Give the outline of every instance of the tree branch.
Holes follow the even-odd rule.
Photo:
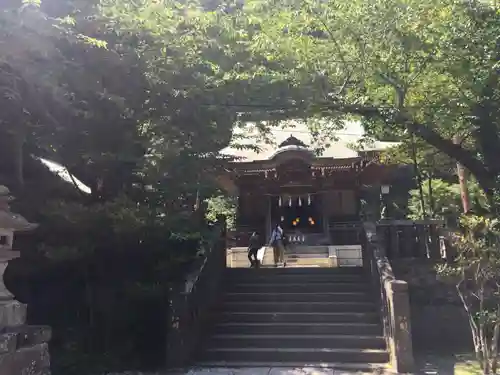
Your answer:
[[[476,155],[473,151],[468,150],[456,144],[450,139],[446,139],[428,125],[416,121],[391,107],[384,108],[371,106],[348,104],[339,102],[321,103],[313,106],[303,103],[300,105],[289,105],[277,106],[260,104],[258,105],[239,105],[235,104],[231,106],[246,108],[246,110],[242,110],[242,117],[250,122],[255,113],[250,108],[258,108],[261,115],[270,118],[307,118],[311,113],[320,114],[331,114],[334,112],[355,114],[366,117],[379,118],[386,122],[397,126],[412,133],[451,158],[459,162],[475,176],[482,188],[486,190],[496,184],[495,176],[487,167]]]
[[[454,144],[452,140],[444,138],[438,133],[430,127],[425,124],[420,123],[399,112],[394,116],[391,114],[386,114],[378,108],[374,107],[335,104],[327,106],[331,110],[335,110],[370,117],[378,117],[388,123],[391,123],[409,131],[429,144],[465,166],[477,179],[483,189],[490,187],[495,184],[495,177],[484,164],[472,151],[462,148],[460,145]]]

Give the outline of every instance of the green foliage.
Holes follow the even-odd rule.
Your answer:
[[[422,187],[426,212],[430,212],[434,214],[435,217],[443,219],[447,217],[458,217],[461,212],[460,192],[458,184],[451,184],[439,179],[433,179],[430,181],[432,190],[432,203],[429,186],[429,180],[423,181]],[[424,218],[423,217],[420,195],[419,189],[411,190],[408,206],[409,214],[410,218],[415,220]]]
[[[228,79],[245,78],[254,81],[288,82],[288,88],[283,91],[279,101],[265,101],[269,114],[273,108],[291,117],[319,116],[339,119],[349,116],[362,116],[369,136],[407,141],[412,133],[445,156],[459,161],[475,175],[482,188],[486,190],[494,188],[500,171],[494,155],[499,146],[497,115],[498,107],[494,103],[499,91],[497,63],[500,55],[497,40],[500,30],[500,16],[496,9],[484,2],[446,0],[378,1],[369,5],[362,1],[337,2],[333,1],[295,1],[281,2],[256,0],[246,1],[243,8],[218,18],[219,25],[223,25],[232,39],[232,45],[245,46],[255,56],[261,56],[259,64],[234,66]],[[463,139],[459,146],[454,145],[453,137],[457,135]]]
[[[442,219],[451,218],[458,218],[462,212],[462,206],[460,192],[460,187],[458,183],[450,183],[440,179],[430,179],[431,189],[429,189],[429,180],[422,181],[422,187],[426,212],[430,212],[436,218]],[[488,209],[488,203],[485,194],[475,180],[471,179],[468,183],[469,194],[471,198],[471,209],[475,212],[482,212]],[[420,193],[418,189],[411,190],[408,205],[409,217],[415,220],[422,219],[423,217],[420,198]]]
[[[112,324],[116,311],[133,311],[134,318],[121,326],[124,332],[138,321],[137,302],[101,304],[115,295],[147,296],[150,291],[163,291],[164,275],[182,269],[178,264],[192,260],[205,237],[196,224],[192,208],[198,197],[210,197],[214,192],[214,177],[224,164],[219,151],[229,143],[235,123],[243,119],[255,119],[265,135],[273,119],[314,117],[310,129],[323,148],[345,119],[362,117],[369,135],[407,141],[411,132],[433,147],[420,147],[419,160],[428,162],[429,177],[433,177],[434,148],[444,160],[457,159],[475,175],[481,188],[487,191],[488,203],[494,205],[500,171],[498,160],[498,77],[500,14],[479,1],[425,0],[348,1],[247,1],[243,4],[194,1],[56,0],[33,1],[8,0],[0,6],[0,182],[13,185],[15,192],[38,197],[22,213],[42,223],[36,243],[40,246],[34,256],[58,264],[88,289],[79,291],[70,317],[88,317],[87,325],[104,315],[103,325]],[[93,189],[90,197],[64,195],[47,207],[49,184],[29,167],[30,154],[58,160]],[[120,354],[109,355],[113,360],[129,357],[136,340],[122,336],[125,347],[97,336],[90,338],[78,327],[78,353],[108,353],[114,344]],[[220,197],[210,201],[209,216],[219,212],[234,217],[233,204]],[[100,257],[130,260],[113,279],[108,271],[114,264]],[[452,204],[450,191],[443,186],[440,209]],[[196,233],[187,251],[178,241],[185,242],[186,232]],[[464,139],[461,145],[454,147],[451,138],[458,134]],[[94,294],[100,290],[113,291],[98,298]],[[126,279],[120,286],[110,281]],[[90,332],[99,332],[99,323]]]
[[[214,192],[214,176],[221,165],[219,151],[229,143],[236,110],[215,105],[237,92],[234,86],[228,87],[208,63],[210,55],[218,61],[223,49],[216,43],[206,43],[208,28],[202,14],[189,3],[153,2],[54,0],[34,1],[8,0],[0,6],[0,182],[9,185],[17,196],[27,198],[19,204],[20,212],[41,224],[39,230],[19,244],[26,255],[12,270],[11,289],[30,305],[30,323],[49,324],[54,328],[53,353],[54,373],[97,372],[106,369],[128,370],[137,367],[158,366],[164,359],[169,283],[179,280],[213,239],[192,209],[198,191],[205,198]],[[67,194],[63,188],[52,189],[54,178],[32,159],[31,154],[60,162],[93,190],[91,195]],[[73,193],[74,186],[68,184],[65,189]]]
[[[227,225],[228,229],[235,229],[235,224],[237,209],[237,199],[234,197],[222,196],[222,195],[207,199],[207,210],[206,215],[207,219],[213,222],[217,220],[217,215],[222,215],[226,217],[227,221]]]
[[[498,344],[500,329],[500,254],[499,250],[500,242],[500,223],[498,219],[472,215],[462,217],[461,222],[462,232],[455,235],[454,244],[458,250],[458,257],[455,263],[442,266],[438,269],[440,275],[456,283],[457,290],[468,316],[477,359],[484,374],[497,374]]]
[[[419,172],[423,178],[445,178],[449,179],[456,175],[456,162],[435,148],[431,146],[421,139],[413,139],[403,139],[401,143],[397,146],[384,150],[381,158],[382,162],[389,164],[406,165],[414,166],[414,161],[416,160]]]
[[[42,226],[25,240],[23,251],[26,256],[9,266],[8,285],[18,298],[30,305],[30,324],[49,324],[55,333],[51,345],[51,357],[54,374],[82,374],[138,369],[153,369],[164,365],[165,341],[168,330],[166,323],[168,315],[169,287],[173,282],[182,282],[184,274],[190,270],[200,250],[212,243],[211,233],[195,225],[193,220],[179,218],[178,229],[182,228],[183,232],[174,232],[172,223],[165,218],[156,216],[148,208],[123,196],[107,202],[84,205],[74,202],[65,203],[60,201],[48,202],[40,216]]]
[[[9,184],[24,185],[23,156],[30,153],[56,160],[67,166],[91,187],[96,198],[113,198],[124,189],[130,191],[134,184],[151,185],[164,206],[173,209],[178,206],[178,195],[187,195],[181,199],[189,199],[200,184],[210,189],[212,172],[219,167],[218,151],[228,144],[236,114],[235,110],[212,105],[224,101],[235,89],[221,86],[215,74],[206,64],[206,55],[218,56],[218,48],[204,47],[202,14],[192,18],[184,18],[183,8],[192,6],[173,2],[143,2],[132,5],[121,1],[88,2],[46,0],[36,9],[17,10],[15,1],[0,14],[0,25],[6,32],[1,34],[4,55],[0,55],[4,70],[0,70],[0,80],[5,79],[2,107],[10,109],[0,116],[1,153],[5,153],[0,170]]]

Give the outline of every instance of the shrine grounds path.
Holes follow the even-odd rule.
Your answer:
[[[214,368],[211,369],[206,368],[202,369],[193,369],[186,372],[132,372],[101,374],[104,375],[340,375],[373,374],[371,373],[351,372],[331,369],[311,368],[246,368],[242,369]],[[477,375],[476,372],[462,371],[457,371],[459,367],[462,368],[466,367],[462,363],[458,363],[456,358],[452,357],[440,357],[431,355],[429,356],[417,358],[417,366],[418,370],[414,375]]]

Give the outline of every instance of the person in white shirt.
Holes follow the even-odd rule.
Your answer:
[[[273,247],[274,262],[276,267],[281,264],[286,267],[286,263],[284,260],[284,234],[282,229],[279,224],[276,224],[275,228],[273,229],[269,243],[269,246]]]

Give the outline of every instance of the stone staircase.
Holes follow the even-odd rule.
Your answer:
[[[385,368],[389,358],[382,332],[378,310],[369,291],[369,286],[360,268],[296,268],[227,269],[223,302],[216,315],[217,319],[202,346],[197,365],[201,367],[270,367],[274,366],[297,367],[328,367],[347,370],[366,371]]]

